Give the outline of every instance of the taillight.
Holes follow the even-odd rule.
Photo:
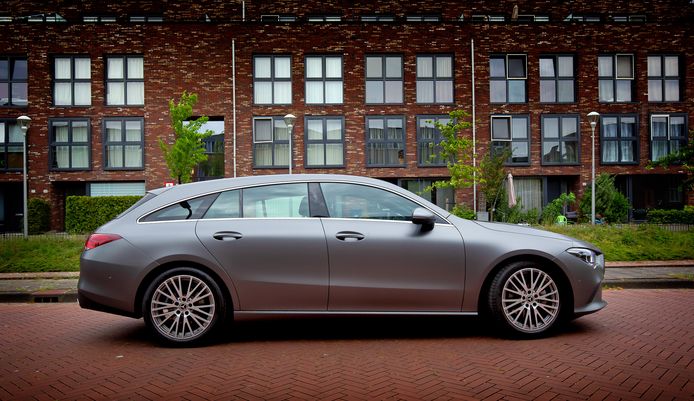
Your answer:
[[[123,238],[116,234],[104,234],[94,233],[89,236],[86,241],[84,249],[87,250],[93,249],[100,246],[108,243]]]

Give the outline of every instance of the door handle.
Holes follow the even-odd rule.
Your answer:
[[[359,241],[364,239],[366,237],[362,234],[357,232],[349,231],[341,231],[343,232],[339,232],[335,235],[338,240],[347,241]]]
[[[226,241],[237,240],[242,238],[243,236],[242,234],[238,232],[228,231],[221,231],[213,234],[213,238],[217,240]]]

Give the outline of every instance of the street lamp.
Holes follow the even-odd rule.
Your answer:
[[[591,141],[591,224],[594,225],[595,223],[595,198],[596,194],[595,183],[595,129],[599,119],[600,115],[598,112],[592,111],[587,115],[590,123],[592,132]]]
[[[284,121],[288,128],[288,132],[289,158],[289,174],[292,174],[293,155],[292,148],[292,132],[294,124],[296,117],[292,114],[288,114],[284,116]]]
[[[24,141],[23,146],[23,234],[24,238],[28,238],[28,202],[27,179],[27,133],[32,119],[24,115],[17,118],[17,123],[22,133]]]

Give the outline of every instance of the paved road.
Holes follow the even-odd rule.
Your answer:
[[[315,320],[238,323],[222,341],[204,348],[186,349],[159,348],[150,341],[142,321],[82,310],[75,304],[0,304],[0,399],[251,399],[371,399],[592,399],[690,399],[694,393],[694,290],[609,290],[604,293],[610,305],[602,312],[579,319],[553,338],[530,341],[515,341],[497,338],[481,327],[476,319],[426,318]]]

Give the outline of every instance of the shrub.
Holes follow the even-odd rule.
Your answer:
[[[28,210],[28,233],[32,235],[41,234],[50,230],[50,205],[46,200],[39,198],[30,198],[27,206]]]
[[[694,206],[685,206],[685,210],[674,210],[654,209],[647,211],[647,220],[649,223],[662,224],[694,224]]]
[[[564,208],[571,204],[575,204],[576,198],[573,193],[566,194],[562,193],[559,197],[550,202],[542,211],[542,223],[545,225],[554,224],[558,216],[566,214]]]
[[[464,204],[460,205],[455,205],[451,211],[452,214],[461,218],[471,220],[475,220],[476,218],[475,211]]]
[[[614,184],[614,176],[607,174],[600,174],[595,181],[596,191],[595,210],[596,216],[601,215],[603,220],[609,223],[615,223],[626,222],[630,206],[629,202],[625,196],[617,190]],[[579,208],[584,220],[590,219],[591,213],[591,188],[588,186],[580,202]]]
[[[68,233],[86,233],[94,231],[95,229],[109,221],[128,208],[141,198],[138,196],[115,196],[99,197],[77,196],[68,196],[66,202],[66,207],[65,228]]]

